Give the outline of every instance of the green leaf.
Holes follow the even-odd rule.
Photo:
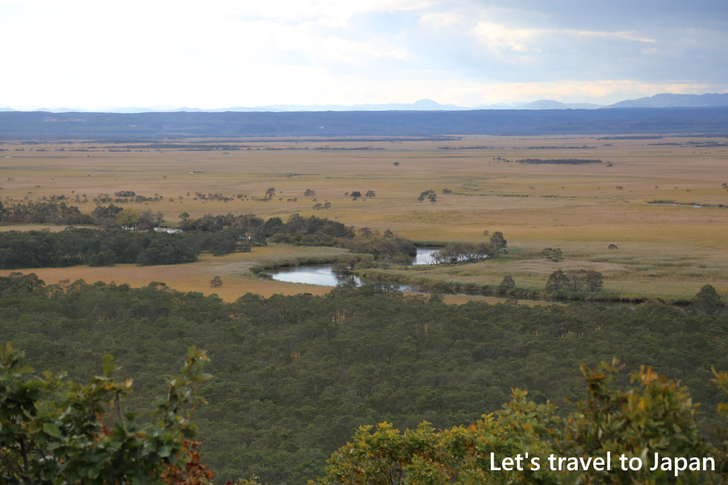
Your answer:
[[[59,438],[59,439],[64,437],[63,436],[58,426],[54,423],[44,423],[43,426],[43,431],[47,434],[54,437]]]
[[[102,368],[104,377],[110,377],[119,367],[114,364],[114,357],[110,354],[105,354],[103,358]]]

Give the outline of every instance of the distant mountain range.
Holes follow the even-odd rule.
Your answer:
[[[205,109],[167,106],[137,107],[104,107],[91,110],[75,108],[15,108],[0,104],[0,112],[21,111],[25,112],[36,111],[57,113],[84,112],[107,113],[143,113],[166,112],[205,112],[209,113],[232,112],[310,112],[333,111],[455,111],[488,109],[489,110],[548,110],[571,109],[632,108],[671,108],[724,107],[728,106],[728,94],[708,94],[698,95],[665,93],[649,97],[623,101],[610,105],[601,105],[585,103],[564,103],[552,100],[540,100],[527,103],[501,103],[471,107],[464,107],[451,104],[441,104],[426,98],[409,104],[381,104],[339,105],[269,105],[258,107],[233,107],[214,109]]]
[[[619,102],[609,106],[609,108],[634,108],[638,107],[661,108],[665,107],[669,108],[674,107],[723,107],[728,106],[728,94],[712,94],[694,95],[672,94],[659,94],[654,96]]]
[[[389,137],[412,136],[421,137],[478,134],[505,135],[546,135],[559,134],[614,135],[695,133],[728,136],[728,106],[708,108],[632,108],[610,109],[509,109],[362,111],[234,112],[170,112],[120,113],[76,112],[72,113],[24,112],[0,112],[0,139],[33,138],[50,138],[123,139],[130,140],[197,137],[329,137]]]

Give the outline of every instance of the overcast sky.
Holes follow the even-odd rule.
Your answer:
[[[605,104],[666,92],[697,94],[728,91],[728,0],[432,0],[351,0],[345,1],[269,0],[243,1],[207,0],[188,1],[122,0],[0,0],[0,105],[19,107],[68,107],[85,108],[164,105],[203,108],[297,104],[410,103],[422,98],[465,106],[544,99]]]

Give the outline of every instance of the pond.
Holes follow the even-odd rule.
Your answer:
[[[349,282],[353,282],[357,285],[361,285],[368,282],[356,276],[352,275],[339,275],[333,271],[333,264],[321,264],[319,265],[308,265],[293,267],[279,268],[266,271],[271,275],[274,280],[293,283],[302,283],[326,286],[335,286]],[[432,257],[432,253],[439,250],[431,248],[418,248],[416,256],[413,261],[413,265],[420,265],[433,264]],[[410,285],[397,285],[393,285],[404,291],[411,291]]]

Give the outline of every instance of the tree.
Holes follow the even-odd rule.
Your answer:
[[[368,190],[365,195],[366,197],[371,198],[375,197],[376,195],[374,190]]]
[[[597,292],[602,290],[603,286],[603,276],[600,272],[593,270],[587,270],[584,276],[584,282],[589,291],[593,292]]]
[[[273,197],[275,194],[276,193],[275,188],[269,188],[265,193],[265,197],[266,195],[269,199]]]
[[[361,192],[357,191],[353,191],[355,192],[351,192],[350,196],[355,200],[361,197]]]
[[[316,197],[316,192],[311,189],[307,189],[304,193],[304,196],[307,197]]]
[[[116,223],[124,227],[136,227],[139,222],[141,218],[141,213],[136,209],[128,208],[124,209],[116,215]]]
[[[446,188],[442,190],[442,193],[448,195],[453,193],[453,191],[449,189]]]
[[[436,193],[432,190],[428,190],[421,193],[417,200],[420,202],[424,201],[427,197],[431,202],[436,202],[436,197],[437,197]]]
[[[168,392],[154,403],[151,422],[142,425],[135,421],[136,413],[124,413],[124,405],[132,389],[132,380],[114,381],[113,376],[119,368],[110,354],[104,355],[102,375],[91,378],[86,386],[67,380],[64,373],[38,375],[24,365],[24,353],[16,350],[9,343],[0,349],[0,455],[0,476],[5,483],[50,485],[62,483],[92,485],[141,483],[200,484],[213,476],[197,459],[197,428],[190,420],[194,407],[206,402],[196,394],[196,386],[211,377],[201,371],[208,359],[205,353],[191,347],[179,376],[172,376],[167,382]]]
[[[586,271],[582,270],[571,270],[566,273],[565,288],[573,292],[577,292],[581,290],[585,282]]]
[[[707,313],[711,314],[716,313],[722,310],[724,306],[722,301],[716,290],[712,285],[706,284],[701,289],[693,298],[691,304],[701,313]]]
[[[551,248],[546,248],[541,252],[541,256],[551,261],[556,262],[563,260],[562,251],[558,248],[553,249]]]
[[[189,218],[190,220],[190,214],[187,212],[183,212],[183,213],[179,215],[179,218],[184,221],[187,221]]]
[[[367,238],[374,236],[379,234],[378,231],[374,231],[367,227],[362,227],[358,232],[360,237]]]
[[[492,258],[495,254],[491,247],[488,243],[450,243],[444,248],[431,254],[433,261],[437,264],[445,263],[450,264],[461,262],[472,263],[482,261],[486,259]]]
[[[507,248],[507,242],[502,233],[499,231],[494,233],[490,238],[490,244],[493,249],[497,252],[501,252],[503,250]]]
[[[565,273],[561,270],[557,270],[550,275],[546,287],[546,291],[560,291],[564,288],[568,281],[568,278]]]
[[[111,267],[115,265],[118,260],[114,252],[110,250],[105,250],[107,251],[102,251],[90,257],[88,263],[90,267]]]
[[[511,275],[506,275],[503,280],[499,286],[499,292],[503,294],[510,290],[516,289],[516,285],[514,280]]]
[[[222,280],[219,276],[215,276],[211,281],[211,287],[216,288],[218,288],[222,286],[223,285],[223,281]]]

